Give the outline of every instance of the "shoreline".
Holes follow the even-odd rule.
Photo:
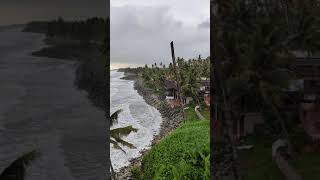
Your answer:
[[[78,61],[80,62],[92,59],[94,59],[98,58],[100,54],[99,50],[99,46],[96,45],[96,44],[80,42],[76,41],[64,40],[55,40],[55,39],[47,37],[43,40],[46,46],[47,47],[43,47],[40,49],[31,53],[33,56],[40,57],[47,57],[52,58],[63,59],[71,61]]]
[[[149,152],[155,145],[159,143],[161,139],[162,139],[180,126],[183,119],[183,114],[177,109],[172,109],[167,105],[165,101],[155,94],[150,90],[144,87],[141,81],[137,77],[125,75],[122,79],[134,81],[134,89],[137,90],[138,94],[143,97],[147,104],[156,108],[160,113],[162,117],[162,121],[160,125],[160,129],[159,134],[155,135],[154,136],[149,149],[144,149],[140,151],[140,156],[136,158],[130,159],[130,164],[120,169],[120,171],[115,173],[116,175],[116,179],[127,180],[131,179],[131,168],[134,166],[140,166],[143,158],[145,154]]]
[[[75,62],[77,65],[75,72],[75,78],[73,84],[76,89],[87,92],[87,98],[92,102],[94,107],[105,112],[108,107],[107,103],[103,100],[107,98],[107,96],[105,93],[105,88],[108,86],[104,80],[105,76],[105,71],[103,63],[100,60],[102,54],[97,44],[83,43],[79,41],[57,40],[50,38],[46,37],[42,40],[45,46],[40,49],[35,51],[31,53],[32,56],[37,57],[44,57],[58,59],[66,61]]]

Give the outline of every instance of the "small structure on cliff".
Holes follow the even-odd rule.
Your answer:
[[[235,122],[237,122],[234,126],[235,133],[238,138],[244,136],[249,135],[254,133],[257,126],[260,125],[264,124],[264,122],[265,122],[262,114],[260,113],[247,113],[239,120]]]
[[[166,95],[165,98],[167,102],[170,106],[172,108],[180,106],[180,102],[178,96],[178,91],[177,82],[172,80],[165,80],[164,84],[165,94]]]
[[[182,103],[178,102],[180,101],[178,95],[178,89],[177,82],[172,80],[165,80],[164,84],[165,94],[165,98],[168,103],[172,108],[181,106],[182,105],[189,104],[194,99],[191,97],[181,97],[182,101]]]
[[[200,90],[199,88],[200,92],[201,93],[209,93],[210,91],[210,79],[206,79],[202,78],[200,82]]]
[[[199,91],[200,89],[199,93],[201,97],[202,96],[206,105],[209,106],[210,106],[210,79],[206,78],[202,78],[200,82],[200,86]]]
[[[178,95],[177,97],[177,85],[176,81],[170,80],[165,80],[164,85],[165,85],[164,89],[165,87],[165,91],[166,99],[169,100],[177,99]]]

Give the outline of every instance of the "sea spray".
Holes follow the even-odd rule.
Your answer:
[[[111,71],[110,82],[110,89],[111,113],[121,108],[123,111],[119,116],[119,123],[111,128],[122,127],[132,125],[133,127],[138,129],[138,132],[134,132],[123,138],[125,140],[133,144],[137,149],[131,149],[124,146],[125,153],[120,150],[115,149],[111,146],[110,150],[111,160],[114,167],[116,171],[130,164],[130,159],[140,156],[140,151],[144,149],[150,148],[154,135],[159,133],[160,126],[162,119],[160,112],[155,108],[151,106],[146,103],[142,96],[140,96],[134,88],[134,82],[132,81],[119,79],[125,75],[121,72]]]

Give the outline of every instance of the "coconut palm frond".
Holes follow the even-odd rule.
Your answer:
[[[136,147],[132,144],[118,137],[114,138],[115,140],[118,144],[119,147],[119,143],[122,145],[127,147],[131,149],[136,149]]]
[[[132,132],[137,132],[137,129],[136,129],[131,126],[126,126],[128,127],[125,127],[113,129],[110,132],[110,137],[114,139],[115,140],[111,140],[111,142],[114,146],[115,148],[120,149],[123,151],[119,145],[119,143],[130,148],[134,148],[136,147],[132,144],[120,138],[123,136],[126,136],[130,134]]]
[[[23,155],[23,156],[18,159],[19,160],[21,160],[22,161],[24,165],[29,165],[33,160],[41,154],[35,150],[34,150],[32,151],[31,151]]]
[[[137,129],[132,127],[133,126],[127,126],[125,127],[124,127],[113,129],[110,131],[111,135],[111,137],[117,137],[121,138],[120,137],[129,135],[132,132],[137,132]]]
[[[116,149],[118,149],[125,153],[126,153],[122,147],[121,148],[120,144],[122,145],[133,149],[136,148],[134,145],[126,141],[121,138],[123,136],[129,135],[132,132],[137,132],[137,129],[136,129],[131,126],[127,126],[125,127],[118,128],[112,129],[110,131],[110,143],[114,145],[112,146]],[[111,126],[115,123],[119,122],[118,121],[118,116],[122,111],[122,109],[119,109],[110,116],[110,122]],[[111,173],[111,174],[114,180],[115,178],[115,173],[112,166],[111,160],[110,159]]]
[[[113,144],[113,148],[118,149],[125,153],[126,153],[123,149],[119,144],[118,142],[111,139],[110,138],[110,143]]]
[[[16,179],[23,180],[25,176],[26,172],[26,166],[27,166],[40,154],[36,151],[34,150],[27,153],[26,153],[17,159],[3,171],[0,175],[0,179]]]
[[[111,126],[113,125],[113,124],[118,122],[118,118],[119,114],[124,110],[120,109],[116,111],[110,116]]]

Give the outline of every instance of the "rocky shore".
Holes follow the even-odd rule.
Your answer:
[[[137,78],[134,79],[130,78],[130,79],[135,81],[134,83],[134,87],[137,91],[144,99],[148,104],[158,109],[161,114],[163,120],[160,127],[160,130],[159,134],[154,136],[152,143],[152,147],[156,144],[164,137],[177,128],[178,128],[183,120],[183,113],[178,109],[174,109],[170,108],[167,104],[164,99],[152,93],[152,90],[146,88],[141,81]],[[142,160],[144,156],[150,149],[146,150],[142,150],[141,152],[141,156],[137,158],[134,158],[130,160],[130,165],[123,168],[117,173],[116,174],[117,179],[122,180],[127,180],[131,179],[131,168],[134,166],[140,166]]]

